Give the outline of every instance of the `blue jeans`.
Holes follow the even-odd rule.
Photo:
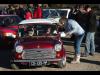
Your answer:
[[[76,36],[75,37],[75,41],[74,39],[75,42],[74,43],[75,55],[79,54],[80,56],[80,48],[83,38],[85,34],[80,35]]]
[[[95,51],[95,45],[94,38],[95,32],[88,32],[86,36],[86,41],[85,52],[88,53],[94,53]]]

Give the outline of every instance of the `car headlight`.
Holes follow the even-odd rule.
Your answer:
[[[62,47],[61,44],[56,44],[55,46],[55,50],[58,51],[60,51]]]
[[[16,38],[16,35],[12,33],[5,33],[5,36],[10,37],[8,36],[15,38]]]
[[[17,46],[16,48],[16,52],[19,53],[21,53],[23,50],[23,46]]]

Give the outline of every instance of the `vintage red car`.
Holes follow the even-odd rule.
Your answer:
[[[33,66],[39,66],[46,65],[55,64],[62,68],[65,67],[66,63],[66,55],[65,50],[63,46],[63,43],[60,37],[60,35],[58,31],[57,25],[53,20],[43,19],[32,19],[30,20],[25,20],[19,23],[18,28],[19,28],[18,31],[18,36],[15,43],[14,49],[12,50],[11,57],[11,64],[12,68],[16,69],[20,68],[20,65]]]
[[[8,43],[10,44],[11,41],[12,43],[12,40],[16,38],[17,31],[18,29],[18,25],[17,27],[18,24],[21,20],[19,16],[15,15],[0,15],[0,46],[2,46]],[[9,41],[10,42],[8,42],[8,41]]]

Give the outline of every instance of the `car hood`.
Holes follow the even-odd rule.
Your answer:
[[[59,41],[59,40],[56,39],[58,38],[52,38],[48,37],[50,38],[46,37],[42,38],[44,37],[40,38],[25,38],[21,40],[20,39],[20,43],[24,48],[25,49],[39,48],[54,48],[55,44],[60,42]]]

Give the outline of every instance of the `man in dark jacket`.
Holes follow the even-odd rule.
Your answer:
[[[84,9],[84,5],[79,5],[79,9],[75,16],[75,19],[79,24],[85,31],[86,33],[87,29],[86,22],[87,21],[86,17],[86,13],[85,15],[86,11]]]
[[[86,46],[85,50],[86,48],[85,53],[87,57],[90,53],[90,55],[94,55],[95,51],[95,42],[94,41],[95,37],[93,36],[95,36],[96,28],[96,13],[95,15],[94,11],[92,11],[91,7],[87,5],[86,7],[85,5],[85,8],[87,16],[87,18],[86,16],[87,20],[86,24],[87,22],[86,26],[87,24],[87,29],[86,42]]]
[[[26,18],[24,17],[25,13],[24,6],[22,5],[20,5],[19,8],[19,15],[22,20],[23,20]]]
[[[75,8],[71,8],[71,11],[69,13],[68,19],[75,19],[73,20],[77,19],[75,18],[78,11],[78,6],[73,7]]]

